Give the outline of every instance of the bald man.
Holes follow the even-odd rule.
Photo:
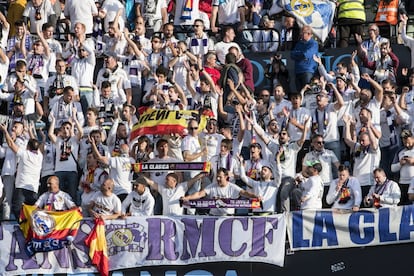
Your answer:
[[[48,211],[63,211],[71,209],[76,209],[77,207],[73,200],[69,194],[65,192],[60,190],[59,185],[59,178],[54,175],[47,178],[47,186],[48,190],[39,197],[35,204],[38,208],[47,210]]]

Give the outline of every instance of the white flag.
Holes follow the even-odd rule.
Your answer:
[[[311,26],[315,35],[323,42],[325,41],[332,27],[335,12],[336,4],[328,0],[292,0],[294,1],[286,0],[278,0],[277,5],[282,9],[293,15],[296,19],[299,26],[302,27],[305,25]]]

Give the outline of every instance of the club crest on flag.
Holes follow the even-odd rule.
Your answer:
[[[303,17],[309,16],[313,13],[314,9],[314,6],[311,0],[298,0],[294,1],[291,1],[291,6],[293,7],[292,11],[296,14]]]
[[[291,14],[296,18],[297,22],[300,27],[307,25],[312,26],[313,32],[322,42],[326,40],[333,23],[333,19],[335,15],[335,11],[336,7],[332,1],[326,0],[277,0],[277,6],[275,10],[276,11],[280,12],[284,10]]]
[[[31,219],[31,223],[32,231],[40,237],[42,237],[52,233],[55,228],[56,224],[56,220],[52,216],[41,210],[34,210],[30,218]]]

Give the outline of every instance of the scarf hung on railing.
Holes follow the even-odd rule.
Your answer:
[[[193,0],[184,0],[183,3],[182,13],[180,17],[181,20],[191,20],[191,13],[193,9]]]

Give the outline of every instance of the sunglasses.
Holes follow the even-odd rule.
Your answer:
[[[197,130],[199,128],[197,127],[189,127],[189,130]]]

